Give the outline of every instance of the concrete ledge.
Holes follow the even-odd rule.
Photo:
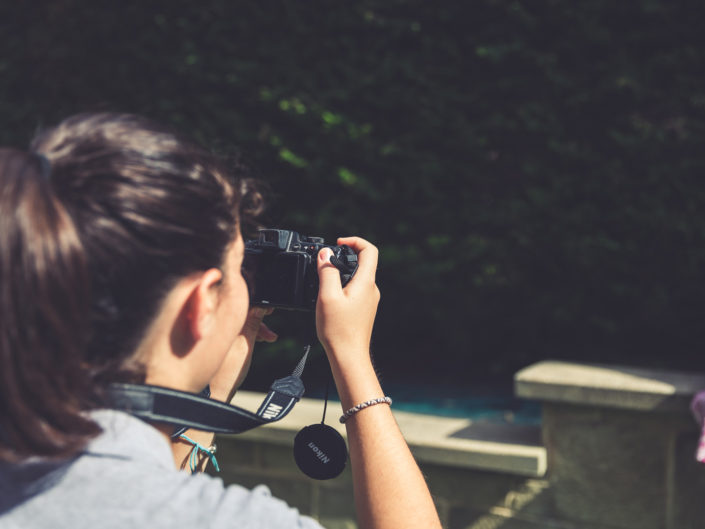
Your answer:
[[[540,427],[489,425],[465,419],[449,418],[395,411],[394,416],[416,459],[421,462],[506,473],[522,476],[539,477],[546,473],[546,451],[540,442]],[[324,401],[316,399],[302,399],[288,416],[279,422],[257,428],[236,437],[244,440],[261,441],[293,447],[293,439],[301,428],[321,421]],[[233,404],[251,410],[256,410],[264,398],[263,393],[239,391],[233,400]],[[329,401],[327,422],[345,436],[345,427],[338,422],[340,403]]]
[[[674,411],[687,412],[690,400],[697,391],[705,388],[705,375],[670,371],[617,366],[580,364],[557,361],[543,361],[523,369],[515,375],[515,392],[518,397],[537,400],[647,411]]]

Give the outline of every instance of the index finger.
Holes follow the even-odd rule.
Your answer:
[[[340,245],[346,245],[355,251],[358,256],[358,268],[353,280],[359,275],[369,277],[374,283],[377,268],[379,251],[373,244],[359,237],[344,237],[338,239],[337,242]]]

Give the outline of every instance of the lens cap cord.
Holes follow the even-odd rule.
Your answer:
[[[340,475],[346,467],[348,456],[346,443],[342,435],[334,428],[325,424],[330,385],[332,374],[328,363],[329,375],[326,380],[326,384],[322,422],[305,427],[296,435],[294,443],[294,458],[297,465],[302,472],[313,479],[322,480],[332,479]],[[326,363],[327,359],[324,353]]]

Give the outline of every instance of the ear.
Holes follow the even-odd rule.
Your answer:
[[[195,285],[190,295],[186,301],[183,312],[186,318],[186,325],[193,341],[200,340],[209,334],[215,323],[215,311],[218,305],[219,299],[219,287],[223,274],[219,269],[212,268],[206,271],[200,278]]]

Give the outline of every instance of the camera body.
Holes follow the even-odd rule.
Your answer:
[[[257,239],[246,241],[243,269],[250,291],[250,305],[309,311],[314,310],[318,294],[319,284],[316,260],[318,252],[324,248],[329,248],[334,252],[330,262],[340,271],[341,282],[343,286],[352,278],[357,268],[357,256],[353,250],[345,245],[339,246],[326,245],[323,238],[303,236],[294,231],[279,229],[264,229],[259,232]]]

